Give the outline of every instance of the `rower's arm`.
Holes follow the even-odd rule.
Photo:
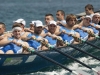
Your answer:
[[[97,29],[100,29],[100,25],[96,25],[93,23],[90,24],[90,25]]]
[[[3,46],[8,44],[12,42],[8,40],[8,37],[6,37],[1,40],[0,41],[0,46]]]

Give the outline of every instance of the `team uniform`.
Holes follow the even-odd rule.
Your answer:
[[[19,46],[13,43],[10,43],[6,45],[1,48],[1,49],[5,54],[8,50],[12,50],[15,54],[20,53],[22,53],[23,49],[22,46]],[[9,37],[8,40],[11,41],[16,40],[17,42],[18,43],[24,44],[23,43],[23,41],[22,40],[18,40],[13,37]]]
[[[40,46],[41,48],[41,43],[33,39],[30,39],[26,42],[28,43],[31,48],[32,46],[35,50],[39,50]],[[37,38],[43,38],[41,36],[30,33],[27,37],[28,38],[32,38],[30,37],[35,36]]]

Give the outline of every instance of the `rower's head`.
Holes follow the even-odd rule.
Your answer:
[[[50,21],[48,27],[49,32],[53,34],[54,33],[55,33],[57,26],[56,22],[54,21]]]
[[[94,13],[94,9],[93,5],[89,4],[88,3],[85,7],[85,11],[86,15],[90,15]]]
[[[31,21],[30,26],[30,30],[34,30],[34,27],[35,21]]]
[[[47,26],[49,22],[53,20],[54,20],[53,15],[51,14],[46,14],[45,17],[45,23]]]
[[[89,16],[85,16],[84,20],[83,21],[83,25],[85,26],[89,26],[91,21],[91,17]]]
[[[6,28],[4,23],[2,22],[0,22],[0,35],[1,35],[5,32]]]
[[[99,13],[95,13],[92,18],[92,22],[96,24],[98,24],[100,20],[100,14]]]
[[[16,23],[21,24],[21,28],[22,26],[23,30],[26,24],[26,21],[24,19],[20,18],[21,19],[16,19],[18,20],[12,22]]]
[[[17,25],[17,24],[13,26],[12,29],[12,33],[14,38],[19,39],[21,37],[22,31],[22,27],[21,29],[20,25]]]
[[[58,10],[56,14],[56,17],[58,21],[64,20],[65,18],[65,12],[62,10]]]
[[[69,27],[73,27],[76,23],[77,20],[75,15],[71,14],[69,14],[68,16],[67,14],[66,21],[66,22]]]
[[[38,34],[42,34],[41,33],[43,29],[43,24],[40,20],[36,20],[38,21],[35,21],[34,26],[34,33]]]

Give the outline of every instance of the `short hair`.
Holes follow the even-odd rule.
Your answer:
[[[21,27],[21,24],[19,23],[14,23],[12,27],[12,28],[17,27]]]
[[[57,12],[61,12],[61,14],[65,16],[65,12],[62,10],[57,10]]]
[[[72,14],[70,14],[66,16],[66,22],[67,22],[72,19],[75,19],[76,21],[76,16]]]
[[[85,10],[87,7],[89,10],[93,10],[94,12],[94,8],[92,4],[88,4],[85,6]]]
[[[53,14],[47,13],[49,14],[44,15],[47,16],[52,16],[53,18]]]
[[[6,27],[5,23],[1,22],[0,21],[0,26],[1,24],[3,28],[7,28]]]

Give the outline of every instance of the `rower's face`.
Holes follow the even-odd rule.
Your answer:
[[[45,24],[48,25],[50,21],[54,20],[53,17],[49,16],[45,16]]]
[[[91,9],[90,11],[87,7],[85,10],[86,15],[90,15],[91,13]]]
[[[56,30],[57,26],[53,24],[49,25],[48,24],[48,28],[51,33],[54,33]]]
[[[2,27],[2,25],[0,25],[0,35],[1,35],[5,32],[5,28]]]
[[[62,19],[63,15],[62,16],[61,12],[57,12],[56,15],[57,20],[60,21]]]
[[[91,19],[89,18],[84,18],[83,23],[84,26],[89,26],[91,21]]]
[[[71,19],[66,23],[71,27],[73,27],[76,23],[76,19]]]
[[[41,26],[37,27],[35,27],[34,30],[37,34],[41,34],[41,33],[43,29],[43,27]]]
[[[34,25],[32,24],[30,24],[30,30],[34,30]]]
[[[100,20],[100,16],[98,15],[94,15],[92,18],[92,22],[96,24],[98,24]]]
[[[19,38],[21,37],[21,32],[23,31],[19,30],[14,30],[13,32],[13,36],[18,39]]]

